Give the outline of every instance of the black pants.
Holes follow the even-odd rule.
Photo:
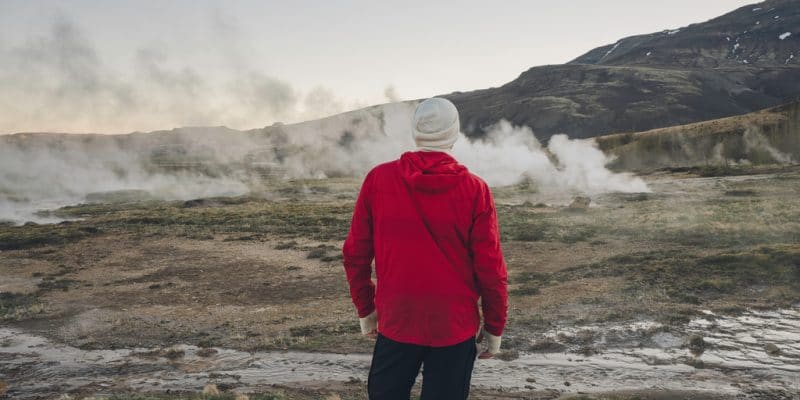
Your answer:
[[[413,386],[421,366],[423,366],[423,380],[420,400],[466,400],[469,394],[471,376],[477,352],[474,338],[452,346],[442,347],[430,347],[400,343],[379,335],[375,345],[368,381],[369,400],[408,400]]]

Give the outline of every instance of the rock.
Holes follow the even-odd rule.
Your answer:
[[[526,382],[530,383],[534,383],[537,381],[533,378],[529,377],[530,378],[526,378]]]
[[[580,354],[584,356],[589,357],[595,355],[599,353],[598,350],[591,346],[582,346],[576,351]]]
[[[549,352],[554,353],[559,352],[563,352],[566,348],[564,345],[550,338],[545,338],[537,341],[528,347],[528,351],[537,352]]]
[[[4,381],[0,380],[0,396],[2,396],[6,394],[8,388],[8,384]]]
[[[769,355],[774,356],[780,355],[781,351],[775,344],[771,343],[770,343],[766,345],[765,346],[765,350]]]
[[[689,359],[685,360],[685,364],[693,367],[697,369],[701,369],[705,368],[705,364],[703,360],[694,357]]]
[[[164,357],[171,360],[176,360],[184,357],[185,353],[184,350],[178,349],[173,349],[175,348],[167,350],[164,354]]]
[[[206,347],[199,350],[197,350],[197,355],[201,357],[210,357],[217,353],[217,350],[209,347]]]
[[[706,344],[704,340],[703,336],[695,334],[690,336],[687,341],[687,347],[694,353],[703,353],[706,348]]]
[[[244,394],[238,394],[237,396],[236,394],[235,400],[249,400],[249,396],[248,396]]]

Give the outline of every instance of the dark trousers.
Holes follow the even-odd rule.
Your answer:
[[[413,386],[421,366],[423,367],[423,378],[420,400],[466,400],[469,394],[471,376],[477,353],[474,337],[456,345],[444,347],[430,347],[400,343],[379,335],[375,345],[368,381],[369,400],[408,400]]]

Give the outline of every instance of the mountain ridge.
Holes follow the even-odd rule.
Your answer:
[[[640,131],[737,115],[779,105],[800,96],[800,2],[796,0],[771,0],[740,8],[717,18],[676,30],[628,37],[585,53],[567,64],[539,66],[524,71],[518,78],[500,87],[442,95],[454,102],[461,112],[462,129],[469,137],[481,137],[488,128],[504,118],[516,125],[530,126],[539,140],[546,142],[554,134],[565,133],[574,138],[588,138],[616,132]],[[795,55],[782,63],[777,62],[787,54]],[[782,39],[777,32],[791,33]],[[731,36],[736,29],[741,29],[738,36]],[[773,16],[768,23],[764,16]]]
[[[627,37],[610,44],[593,49],[566,64],[623,65],[650,65],[710,68],[747,64],[778,66],[791,64],[800,54],[796,40],[789,40],[800,33],[791,29],[800,26],[800,3],[795,0],[772,0],[756,4],[748,5],[702,23],[696,23],[677,29]],[[671,51],[658,51],[666,48]]]

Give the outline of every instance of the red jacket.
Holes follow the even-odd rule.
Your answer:
[[[377,166],[366,176],[356,203],[350,231],[343,248],[343,261],[353,301],[361,318],[377,309],[378,329],[381,334],[398,342],[437,347],[457,344],[476,334],[480,324],[477,298],[481,298],[485,329],[493,335],[501,336],[506,322],[507,308],[507,271],[501,251],[495,205],[487,184],[446,153],[417,151],[404,153],[400,159]],[[375,262],[377,289],[371,278],[373,258]]]

